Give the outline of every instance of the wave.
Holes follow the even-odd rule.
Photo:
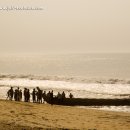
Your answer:
[[[0,74],[0,80],[4,79],[5,78],[14,79],[18,79],[18,78],[22,79],[37,80],[46,80],[61,81],[67,81],[71,82],[84,83],[92,83],[107,84],[130,84],[130,79],[126,79],[110,78],[100,78],[96,79],[98,78],[83,77],[79,77],[75,76],[75,77],[70,76],[72,77],[68,76],[50,76],[46,75],[46,76],[33,75],[29,75],[19,74],[20,75],[12,74]]]
[[[86,95],[94,93],[97,95],[100,94],[111,95],[115,95],[115,96],[120,94],[122,97],[122,94],[124,94],[128,95],[130,91],[130,84],[114,84],[92,83],[79,83],[67,81],[63,81],[47,80],[41,80],[37,79],[33,80],[26,78],[18,78],[12,79],[8,78],[4,78],[0,80],[0,81],[1,88],[3,84],[3,86],[13,86],[17,87],[18,86],[23,88],[26,87],[33,88],[38,86],[42,88],[43,89],[52,89],[65,90],[69,91],[68,90],[76,91],[78,93],[85,93],[83,92],[87,93],[82,95]]]

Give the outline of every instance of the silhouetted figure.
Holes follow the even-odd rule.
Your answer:
[[[59,103],[61,103],[62,99],[62,95],[58,92],[57,96],[58,102]]]
[[[30,102],[30,91],[31,90],[27,89],[27,96],[26,94],[27,98],[27,102]]]
[[[22,101],[22,90],[20,90],[19,95],[20,101]]]
[[[53,89],[50,93],[50,102],[52,106],[53,104]]]
[[[73,96],[71,92],[69,96],[71,98],[73,98]]]
[[[39,102],[39,94],[38,93],[39,87],[36,87],[37,91],[36,94],[37,98],[37,102]]]
[[[43,92],[42,97],[44,102],[48,100],[47,99],[46,91],[44,91],[44,94]]]
[[[33,103],[37,102],[36,101],[36,93],[35,89],[33,89],[32,96]]]
[[[50,102],[50,90],[47,94],[47,99],[46,99],[49,104]]]
[[[43,90],[40,90],[40,101],[42,104],[42,98]]]
[[[15,101],[20,101],[20,95],[19,86],[16,90],[15,88],[14,97]]]
[[[64,101],[65,97],[65,92],[63,90],[62,97],[62,103]]]
[[[27,88],[24,88],[24,101],[27,102]]]
[[[37,87],[37,101],[38,103],[42,103],[42,90],[39,89],[41,88]]]
[[[16,91],[16,99],[17,97],[16,101],[20,101],[20,93],[19,86]]]
[[[8,90],[7,94],[7,98],[10,98],[8,99],[12,101],[14,94],[13,87],[12,87]]]
[[[14,95],[14,100],[17,101],[17,90],[15,88]]]

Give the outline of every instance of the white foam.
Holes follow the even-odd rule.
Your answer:
[[[129,114],[130,110],[130,106],[77,106],[80,108],[89,109],[87,108],[95,109],[104,110],[107,111],[105,110],[109,111],[122,112],[128,112]]]
[[[22,88],[26,87],[31,88],[39,86],[42,89],[52,89],[65,90],[69,90],[74,92],[76,96],[80,97],[88,97],[89,95],[93,96],[92,95],[99,97],[102,95],[109,97],[113,96],[113,95],[130,94],[130,84],[107,84],[85,83],[75,83],[63,81],[59,81],[43,80],[39,80],[21,79],[3,79],[1,80],[0,81],[0,85],[9,86],[18,86]],[[85,95],[86,94],[88,95]]]

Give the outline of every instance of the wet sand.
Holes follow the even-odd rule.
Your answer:
[[[48,104],[38,104],[19,102],[3,100],[0,100],[0,130],[30,130],[51,129],[83,129],[88,130],[86,129],[97,130],[130,130],[130,113],[116,112],[105,111],[89,109],[78,108],[74,107],[58,106],[54,105],[52,106]]]

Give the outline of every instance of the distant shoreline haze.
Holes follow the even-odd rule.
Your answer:
[[[95,54],[91,53],[85,54],[47,54],[27,55],[14,55],[10,55],[8,54],[4,55],[0,55],[0,70],[1,74],[14,74],[21,75],[19,74],[30,75],[41,75],[45,76],[46,75],[51,76],[55,76],[76,77],[81,77],[96,78],[100,79],[101,78],[114,78],[129,79],[130,77],[130,53],[115,53],[110,54],[106,53],[99,53]]]

